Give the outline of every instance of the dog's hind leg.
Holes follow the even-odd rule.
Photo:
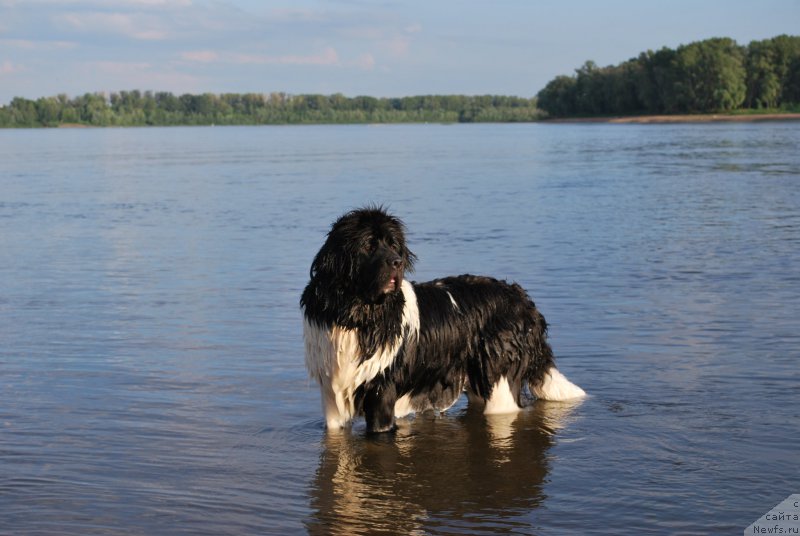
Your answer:
[[[505,414],[516,413],[521,409],[518,403],[519,397],[519,389],[517,388],[515,393],[506,376],[502,376],[492,387],[491,394],[485,403],[484,414],[490,415],[495,414]]]

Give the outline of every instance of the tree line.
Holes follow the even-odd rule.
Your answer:
[[[63,95],[32,100],[16,97],[7,105],[0,108],[0,127],[31,127],[70,124],[93,126],[247,125],[325,123],[458,122],[519,122],[536,120],[542,115],[534,99],[506,96],[491,96],[433,95],[398,98],[348,97],[341,95],[291,95],[283,93],[257,94],[185,94],[178,96],[171,93],[133,90],[110,93],[89,93],[73,98]]]
[[[800,36],[781,35],[741,46],[729,38],[713,38],[680,46],[676,49],[665,47],[657,51],[642,52],[639,56],[614,66],[599,67],[589,60],[571,76],[556,76],[538,94],[538,107],[554,117],[599,115],[702,113],[727,112],[742,110],[800,110]]]
[[[523,122],[539,120],[546,115],[554,117],[605,115],[704,113],[756,110],[800,111],[800,36],[782,35],[741,46],[729,38],[714,38],[656,51],[648,51],[615,66],[599,67],[589,60],[571,76],[556,76],[533,98],[502,96],[427,95],[398,98],[379,98],[364,96],[271,93],[176,95],[172,93],[134,90],[111,93],[89,93],[72,98],[64,94],[32,100],[18,97],[0,108],[0,127],[30,127],[72,124],[92,126],[247,125],[326,123],[456,122]]]

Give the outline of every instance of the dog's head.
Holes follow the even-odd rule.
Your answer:
[[[334,222],[324,244],[314,259],[310,272],[312,280],[317,279],[327,285],[332,285],[331,291],[357,296],[367,303],[380,303],[386,296],[400,291],[405,272],[412,270],[415,256],[406,246],[404,225],[399,219],[389,214],[382,207],[368,207],[349,212]]]

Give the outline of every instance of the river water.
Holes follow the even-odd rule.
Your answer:
[[[403,534],[738,533],[800,486],[800,123],[637,125],[436,125],[0,130],[0,534],[79,534]],[[469,410],[464,399],[443,416],[424,414],[402,421],[395,436],[365,437],[363,420],[342,434],[325,433],[317,390],[304,371],[299,297],[312,259],[337,215],[366,203],[384,203],[407,223],[410,248],[419,256],[414,280],[464,273],[487,274],[518,282],[528,289],[551,326],[550,339],[562,371],[591,395],[578,404],[534,403],[515,417],[486,417]]]

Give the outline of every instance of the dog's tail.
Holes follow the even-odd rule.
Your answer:
[[[562,401],[582,398],[586,396],[585,391],[567,379],[555,366],[551,366],[548,370],[545,371],[541,379],[535,383],[531,382],[529,386],[530,390],[537,398],[552,401]]]
[[[533,337],[534,348],[537,355],[531,360],[527,376],[530,392],[540,399],[552,401],[564,401],[586,397],[585,391],[567,379],[556,367],[552,350],[546,339],[547,323],[539,311],[535,310],[535,324],[529,335]]]

